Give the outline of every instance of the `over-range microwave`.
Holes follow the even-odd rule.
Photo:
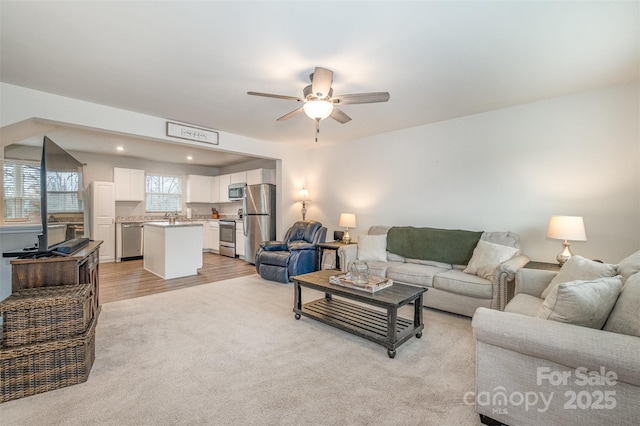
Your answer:
[[[244,198],[244,191],[246,184],[244,183],[235,183],[237,184],[233,184],[229,185],[228,190],[228,197],[230,201],[234,201],[241,200]]]

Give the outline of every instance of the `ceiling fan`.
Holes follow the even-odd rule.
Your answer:
[[[332,82],[333,74],[331,70],[320,67],[316,67],[313,73],[309,75],[311,83],[303,89],[303,98],[289,96],[272,94],[250,91],[246,93],[250,95],[267,97],[288,100],[294,100],[303,103],[302,107],[288,113],[277,119],[277,121],[283,121],[291,118],[303,112],[309,117],[316,121],[316,143],[319,130],[319,122],[325,118],[330,117],[343,124],[349,122],[351,118],[335,106],[346,104],[358,104],[384,102],[388,101],[390,97],[389,92],[374,92],[333,96]]]

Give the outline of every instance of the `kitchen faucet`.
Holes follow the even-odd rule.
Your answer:
[[[165,212],[165,213],[164,217],[168,219],[170,224],[175,224],[176,221],[178,217],[177,209],[171,215],[169,212]]]

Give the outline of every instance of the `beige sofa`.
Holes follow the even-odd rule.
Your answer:
[[[477,341],[477,373],[475,399],[476,409],[484,423],[516,425],[637,425],[640,417],[640,260],[640,251],[614,265],[600,264],[575,256],[558,272],[524,269],[517,272],[515,294],[503,312],[479,308],[473,318],[472,325]]]
[[[390,278],[397,282],[429,288],[423,299],[425,306],[471,317],[478,307],[502,310],[506,304],[508,283],[513,282],[516,272],[530,260],[520,253],[519,235],[509,232],[478,232],[432,228],[372,226],[366,235],[359,235],[357,244],[352,244],[339,248],[338,255],[342,271],[347,271],[354,260],[358,259],[366,261],[372,275]]]

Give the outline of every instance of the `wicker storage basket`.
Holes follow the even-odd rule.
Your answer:
[[[89,328],[83,335],[58,340],[17,347],[6,347],[0,348],[0,403],[60,388],[84,382],[87,380],[95,358],[95,329],[97,320],[93,319]]]
[[[0,313],[3,317],[4,346],[9,347],[19,346],[79,335],[85,332],[91,320],[91,302],[92,292],[90,284],[80,284],[34,288],[19,290],[0,303]]]

